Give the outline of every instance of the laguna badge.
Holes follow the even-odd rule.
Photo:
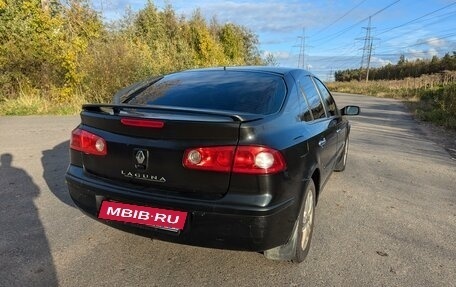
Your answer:
[[[148,181],[165,183],[166,181],[166,179],[164,177],[155,175],[148,174],[146,173],[122,170],[120,172],[123,177],[129,178]]]

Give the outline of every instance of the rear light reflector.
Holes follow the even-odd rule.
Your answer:
[[[220,146],[218,147],[207,147],[188,149],[184,153],[183,163],[184,167],[191,169],[224,172],[230,172],[248,174],[270,174],[279,172],[284,170],[286,166],[284,159],[280,152],[270,148],[259,146],[240,146],[236,148],[235,146]]]
[[[271,174],[283,171],[286,167],[285,161],[281,153],[273,149],[265,147],[255,146],[238,146],[236,153],[233,168],[233,173],[258,174]]]
[[[131,126],[149,128],[163,128],[164,124],[164,122],[163,121],[155,120],[140,119],[126,118],[122,118],[121,121],[121,123],[127,126]]]
[[[106,141],[102,137],[81,129],[77,128],[72,131],[70,146],[71,149],[76,150],[83,152],[87,154],[96,155],[107,155],[107,150]]]
[[[189,149],[185,151],[183,161],[183,165],[188,168],[201,170],[205,170],[223,172],[230,172],[232,165],[232,161],[235,149],[235,146],[220,146],[218,147],[210,147]]]

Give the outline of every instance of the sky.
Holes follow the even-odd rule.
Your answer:
[[[365,42],[366,38],[372,39],[372,51],[370,66],[375,67],[397,62],[402,53],[409,60],[420,58],[430,58],[435,55],[441,57],[446,53],[456,51],[456,1],[438,0],[318,0],[313,1],[293,0],[266,0],[262,1],[244,0],[219,1],[201,0],[154,0],[154,5],[161,9],[170,3],[178,15],[189,17],[198,7],[208,22],[214,15],[220,23],[234,23],[245,26],[258,36],[261,55],[273,54],[279,66],[304,67],[325,80],[333,80],[334,71],[352,68],[366,67],[370,41]],[[135,12],[145,6],[146,0],[92,0],[95,8],[100,11],[106,21],[120,19],[128,6]],[[372,22],[369,27],[369,15]]]

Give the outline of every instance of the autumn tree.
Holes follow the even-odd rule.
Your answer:
[[[110,100],[115,91],[136,81],[161,74],[192,68],[231,65],[262,64],[267,63],[259,56],[257,36],[245,27],[233,23],[219,24],[214,18],[208,23],[199,9],[195,10],[191,17],[178,16],[170,4],[160,10],[152,1],[148,1],[144,7],[137,12],[127,11],[123,19],[113,22],[102,21],[100,14],[93,9],[90,0],[0,0],[0,105],[7,99],[12,100],[21,96],[35,97],[53,104],[58,103],[66,105],[83,101],[96,102],[106,102]]]

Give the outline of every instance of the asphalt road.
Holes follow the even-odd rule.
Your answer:
[[[121,232],[89,219],[73,206],[66,189],[64,175],[68,160],[68,140],[71,129],[77,125],[79,118],[58,116],[0,117],[0,286],[265,286],[456,286],[456,162],[440,145],[427,137],[422,126],[415,122],[401,103],[394,100],[336,94],[339,107],[351,103],[362,107],[362,115],[352,118],[351,147],[346,171],[332,176],[320,198],[317,208],[315,230],[310,253],[306,261],[299,265],[268,260],[258,253],[217,250],[170,244]]]

